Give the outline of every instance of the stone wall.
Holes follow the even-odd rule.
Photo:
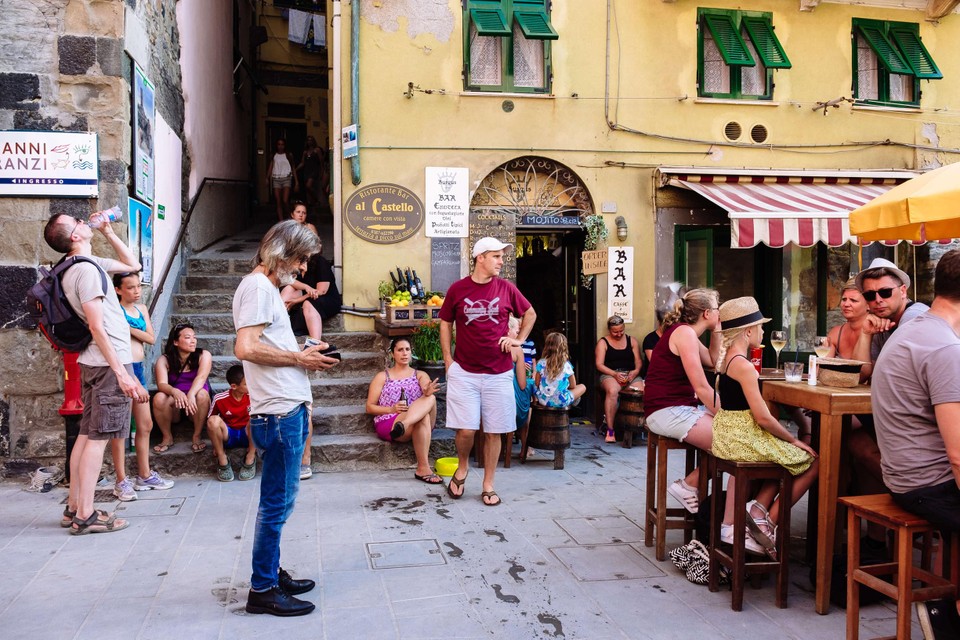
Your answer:
[[[65,451],[63,419],[56,413],[64,398],[60,358],[29,324],[24,300],[27,289],[38,279],[37,266],[59,258],[42,240],[42,226],[52,212],[83,216],[118,203],[125,208],[129,192],[131,152],[131,65],[124,49],[125,11],[132,11],[146,28],[150,66],[156,70],[152,77],[157,87],[157,108],[176,131],[183,128],[183,102],[180,95],[179,46],[174,3],[127,0],[48,0],[44,2],[3,2],[0,29],[0,129],[90,131],[98,133],[100,189],[99,199],[0,198],[0,352],[5,356],[0,361],[0,471],[46,462],[61,464]],[[95,252],[111,255],[103,243],[94,245]]]

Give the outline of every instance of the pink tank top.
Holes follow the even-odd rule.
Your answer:
[[[399,401],[401,389],[405,390],[408,405],[423,395],[415,373],[409,377],[398,379],[394,379],[390,378],[389,370],[385,370],[386,379],[377,403],[380,406],[392,406]],[[392,419],[396,414],[387,414],[373,417],[375,424],[387,419]]]

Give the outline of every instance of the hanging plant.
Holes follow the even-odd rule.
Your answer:
[[[608,230],[602,216],[598,215],[590,215],[583,218],[582,223],[585,233],[584,248],[588,251],[596,250],[605,245],[608,234]],[[584,288],[588,289],[592,288],[594,277],[593,275],[581,274],[581,283]]]

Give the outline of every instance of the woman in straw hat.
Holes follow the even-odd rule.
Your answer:
[[[720,346],[718,324],[719,294],[713,289],[692,289],[675,302],[673,308],[665,317],[663,334],[653,351],[645,383],[646,427],[655,434],[676,439],[704,450],[710,450],[712,437],[712,419],[719,405],[704,373],[704,366],[712,368]],[[695,469],[691,474],[670,484],[666,490],[691,513],[697,513],[699,506],[698,485],[699,469]],[[700,342],[700,336],[711,331],[711,345],[709,349]]]
[[[808,445],[792,435],[770,412],[760,392],[759,375],[747,356],[749,349],[760,346],[763,335],[763,324],[769,321],[759,310],[757,302],[751,297],[741,297],[726,302],[720,306],[719,314],[723,338],[717,363],[717,388],[723,400],[723,406],[714,417],[712,453],[722,459],[746,462],[774,462],[788,469],[795,478],[791,503],[795,503],[808,489],[817,476],[816,453]],[[755,499],[747,504],[748,524],[747,551],[773,555],[779,509],[776,483],[767,481],[763,484]],[[721,541],[729,543],[733,541],[733,491],[728,486],[728,497],[721,530]]]

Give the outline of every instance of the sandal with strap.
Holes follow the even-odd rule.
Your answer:
[[[101,510],[95,510],[88,519],[84,520],[74,517],[70,531],[71,535],[84,535],[94,533],[108,533],[123,530],[129,526],[129,522],[125,520],[119,520],[115,518],[114,514],[108,514]]]
[[[776,526],[770,522],[768,510],[754,499],[746,504],[747,515],[746,522],[752,536],[766,550],[767,554],[774,558],[776,554]],[[753,512],[754,507],[763,514],[759,517],[754,517]]]
[[[65,506],[60,524],[61,528],[70,528],[76,515],[76,511],[71,510]],[[103,510],[95,510],[103,518],[111,522],[116,518],[115,514],[109,513]]]

